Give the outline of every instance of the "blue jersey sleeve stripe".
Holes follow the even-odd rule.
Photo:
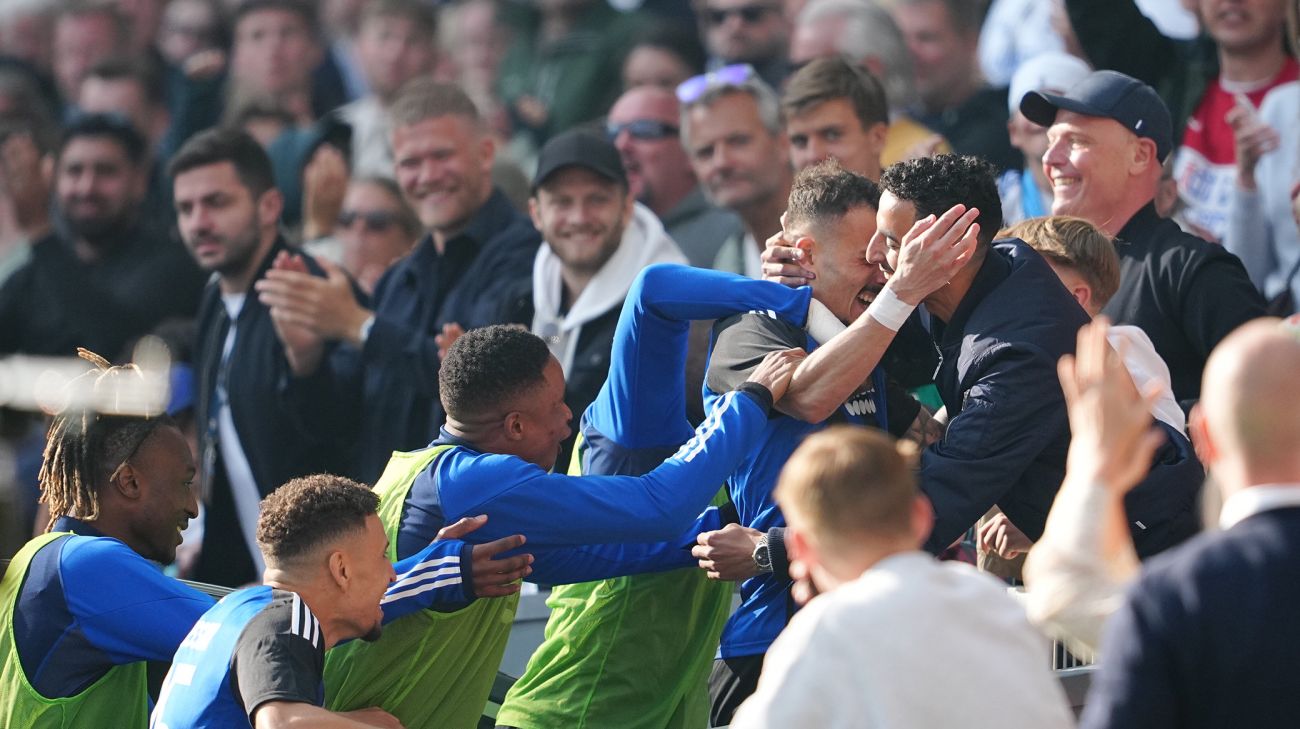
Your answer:
[[[394,582],[386,591],[386,595],[399,594],[402,590],[434,580],[450,577],[461,578],[459,566],[455,565],[432,570],[426,570],[416,575]]]
[[[401,600],[409,599],[428,592],[449,586],[460,585],[464,580],[458,575],[453,577],[448,577],[397,592],[389,592],[381,601],[381,605],[388,604]]]

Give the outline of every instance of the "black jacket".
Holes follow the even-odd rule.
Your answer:
[[[959,537],[995,504],[1032,540],[1040,538],[1046,516],[1062,480],[1070,435],[1064,399],[1056,372],[1058,358],[1074,351],[1078,329],[1090,320],[1040,255],[1018,240],[995,241],[967,293],[947,323],[933,319],[933,331],[942,357],[935,383],[948,411],[949,423],[945,437],[921,453],[920,489],[930,498],[937,518],[926,549],[937,554]]]
[[[347,462],[345,444],[331,436],[327,423],[348,416],[331,397],[325,368],[315,376],[295,381],[296,395],[291,400],[288,390],[291,375],[282,345],[274,330],[268,309],[260,302],[251,285],[236,321],[237,333],[225,373],[232,418],[257,485],[263,496],[292,478],[319,472],[341,473]],[[205,503],[208,510],[203,551],[197,570],[196,578],[231,586],[257,579],[239,529],[221,452],[215,441],[216,391],[225,339],[231,325],[215,279],[204,292],[198,320],[195,365],[198,379],[197,422],[205,470]],[[262,279],[278,252],[290,249],[280,237],[266,256],[254,281]],[[313,259],[302,254],[310,270],[319,276],[323,272]]]
[[[340,347],[332,360],[342,398],[360,398],[359,449],[354,476],[370,484],[379,477],[393,450],[409,451],[423,447],[436,438],[445,417],[439,398],[438,376],[440,365],[435,338],[445,323],[459,323],[465,330],[497,323],[530,324],[525,311],[509,312],[505,303],[521,300],[520,292],[529,290],[534,259],[541,237],[526,216],[517,211],[497,189],[461,234],[449,240],[441,256],[428,236],[379,280],[374,293],[375,322],[361,351],[349,346]]]
[[[1131,218],[1116,237],[1116,248],[1121,264],[1121,285],[1102,312],[1118,323],[1138,326],[1147,334],[1170,369],[1173,393],[1186,412],[1200,396],[1202,370],[1210,352],[1227,334],[1246,321],[1265,315],[1264,302],[1238,258],[1221,247],[1184,232],[1175,223],[1159,217],[1150,203]]]

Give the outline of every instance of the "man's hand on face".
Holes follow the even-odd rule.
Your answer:
[[[759,574],[753,555],[763,532],[732,523],[719,530],[704,532],[697,536],[697,544],[692,549],[692,554],[710,579],[729,581],[741,581]]]
[[[279,258],[263,279],[256,282],[255,287],[261,302],[272,309],[273,316],[279,316],[287,323],[308,328],[324,339],[350,342],[355,345],[361,345],[360,332],[362,325],[372,314],[357,302],[347,275],[336,264],[324,259],[317,260],[327,274],[324,278],[311,275],[299,257],[288,257],[282,266]]]
[[[804,251],[796,247],[794,239],[783,230],[768,238],[761,256],[763,279],[791,287],[809,285],[816,276],[814,272],[803,265]],[[782,221],[784,227],[785,216],[783,214]]]
[[[949,282],[971,258],[976,249],[980,226],[975,222],[979,215],[979,209],[957,204],[937,218],[931,215],[915,222],[901,242],[894,271],[886,284],[901,301],[914,306]]]
[[[526,542],[523,535],[512,535],[488,543],[475,545],[472,550],[472,581],[474,596],[479,597],[501,597],[517,593],[521,587],[519,581],[531,573],[532,554],[521,554],[506,558],[496,558],[500,554],[520,547]],[[472,517],[465,517],[452,524],[445,526],[439,531],[435,540],[459,539],[486,524],[488,518],[485,514]]]

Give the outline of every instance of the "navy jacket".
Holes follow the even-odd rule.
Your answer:
[[[1136,325],[1146,333],[1170,369],[1173,392],[1186,412],[1199,399],[1202,373],[1209,352],[1231,331],[1252,318],[1265,316],[1264,302],[1238,259],[1222,247],[1183,232],[1176,223],[1159,217],[1150,203],[1130,219],[1117,235],[1116,248],[1121,264],[1121,286],[1102,311],[1117,323]]]
[[[333,359],[342,398],[350,399],[360,395],[359,450],[354,476],[371,484],[379,477],[393,450],[409,451],[423,447],[436,438],[445,416],[439,399],[438,376],[440,365],[435,338],[445,323],[459,323],[465,330],[497,323],[531,324],[524,311],[510,312],[508,303],[525,299],[520,293],[530,290],[533,262],[542,239],[527,217],[518,212],[499,190],[495,190],[461,234],[447,241],[444,254],[438,254],[429,235],[380,279],[374,293],[375,322],[361,351],[349,346],[340,347]]]
[[[947,408],[949,423],[944,439],[922,452],[920,482],[936,513],[935,526],[925,548],[936,553],[946,548],[995,504],[1032,540],[1040,538],[1046,515],[1063,478],[1069,431],[1064,398],[1055,369],[1060,356],[1074,352],[1077,330],[1090,319],[1037,252],[1015,239],[994,242],[969,290],[947,323],[934,319],[932,326],[941,357],[935,384]]]
[[[263,496],[292,478],[320,472],[340,472],[347,464],[345,443],[327,425],[348,417],[329,393],[330,381],[324,368],[313,377],[293,380],[294,393],[288,390],[292,375],[268,310],[250,287],[237,318],[237,333],[226,376],[234,426],[258,487]],[[196,571],[196,578],[218,584],[235,586],[259,579],[239,530],[221,451],[211,440],[209,422],[217,417],[215,392],[229,320],[215,278],[204,292],[198,319],[195,364],[198,381],[197,416],[200,453],[213,452],[210,473],[204,473],[207,513],[204,546]],[[292,249],[279,237],[264,259],[254,280],[261,280],[280,251]],[[321,276],[322,270],[308,255],[302,254],[311,272]]]
[[[1300,643],[1300,507],[1261,512],[1222,532],[1208,533],[1150,562],[1109,624],[1103,640],[1103,657],[1080,724],[1085,729],[1159,729],[1177,727],[1184,729],[1294,726],[1300,714],[1300,674],[1295,669],[1295,652]]]

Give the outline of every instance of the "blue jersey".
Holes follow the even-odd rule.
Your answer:
[[[114,666],[141,661],[169,661],[197,619],[213,604],[213,599],[163,574],[159,568],[116,539],[105,537],[89,523],[66,517],[57,520],[53,531],[71,531],[74,535],[54,541],[34,555],[16,605],[12,631],[19,658],[30,686],[47,699],[75,696],[97,681]]]
[[[318,622],[307,604],[295,593],[259,586],[236,591],[225,597],[198,620],[176,653],[151,720],[151,729],[184,729],[250,727],[256,708],[269,701],[285,701],[323,705],[324,638]],[[467,572],[472,547],[455,539],[432,543],[413,556],[394,565],[398,576],[381,601],[385,624],[409,613],[441,603],[462,604],[470,599],[462,578]]]
[[[781,469],[804,437],[834,422],[887,427],[891,419],[887,399],[888,385],[882,368],[876,368],[867,384],[855,394],[828,421],[810,423],[777,413],[767,422],[765,431],[727,483],[742,524],[761,531],[786,525],[772,494]],[[799,328],[767,312],[753,312],[719,322],[705,385],[705,410],[711,410],[717,400],[719,390],[744,377],[753,369],[767,352],[801,345],[811,352],[818,344]],[[741,603],[725,626],[719,650],[719,658],[764,654],[794,612],[789,580],[769,573],[748,579],[741,584]]]
[[[589,452],[603,458],[636,457],[643,466],[648,457],[668,456],[645,475],[591,475],[579,477],[549,473],[517,457],[482,453],[444,431],[438,443],[457,445],[423,471],[413,483],[403,512],[398,541],[399,555],[428,539],[439,527],[464,516],[488,514],[489,522],[466,538],[480,543],[520,532],[527,537],[526,551],[535,556],[530,580],[545,584],[565,584],[696,565],[690,553],[696,534],[722,526],[715,509],[704,510],[723,482],[759,438],[767,421],[766,408],[747,392],[721,393],[709,418],[693,432],[686,420],[681,374],[686,358],[685,338],[691,319],[712,318],[759,307],[801,322],[806,315],[810,291],[663,263],[643,270],[630,291],[615,336],[610,377],[583,419]],[[651,368],[637,367],[638,359],[625,350],[651,346],[648,342],[662,342],[662,361]],[[599,472],[643,472],[645,468],[587,468]],[[701,292],[712,288],[711,302],[700,303]],[[617,442],[602,436],[602,432],[617,434]],[[634,419],[627,409],[638,408]]]

